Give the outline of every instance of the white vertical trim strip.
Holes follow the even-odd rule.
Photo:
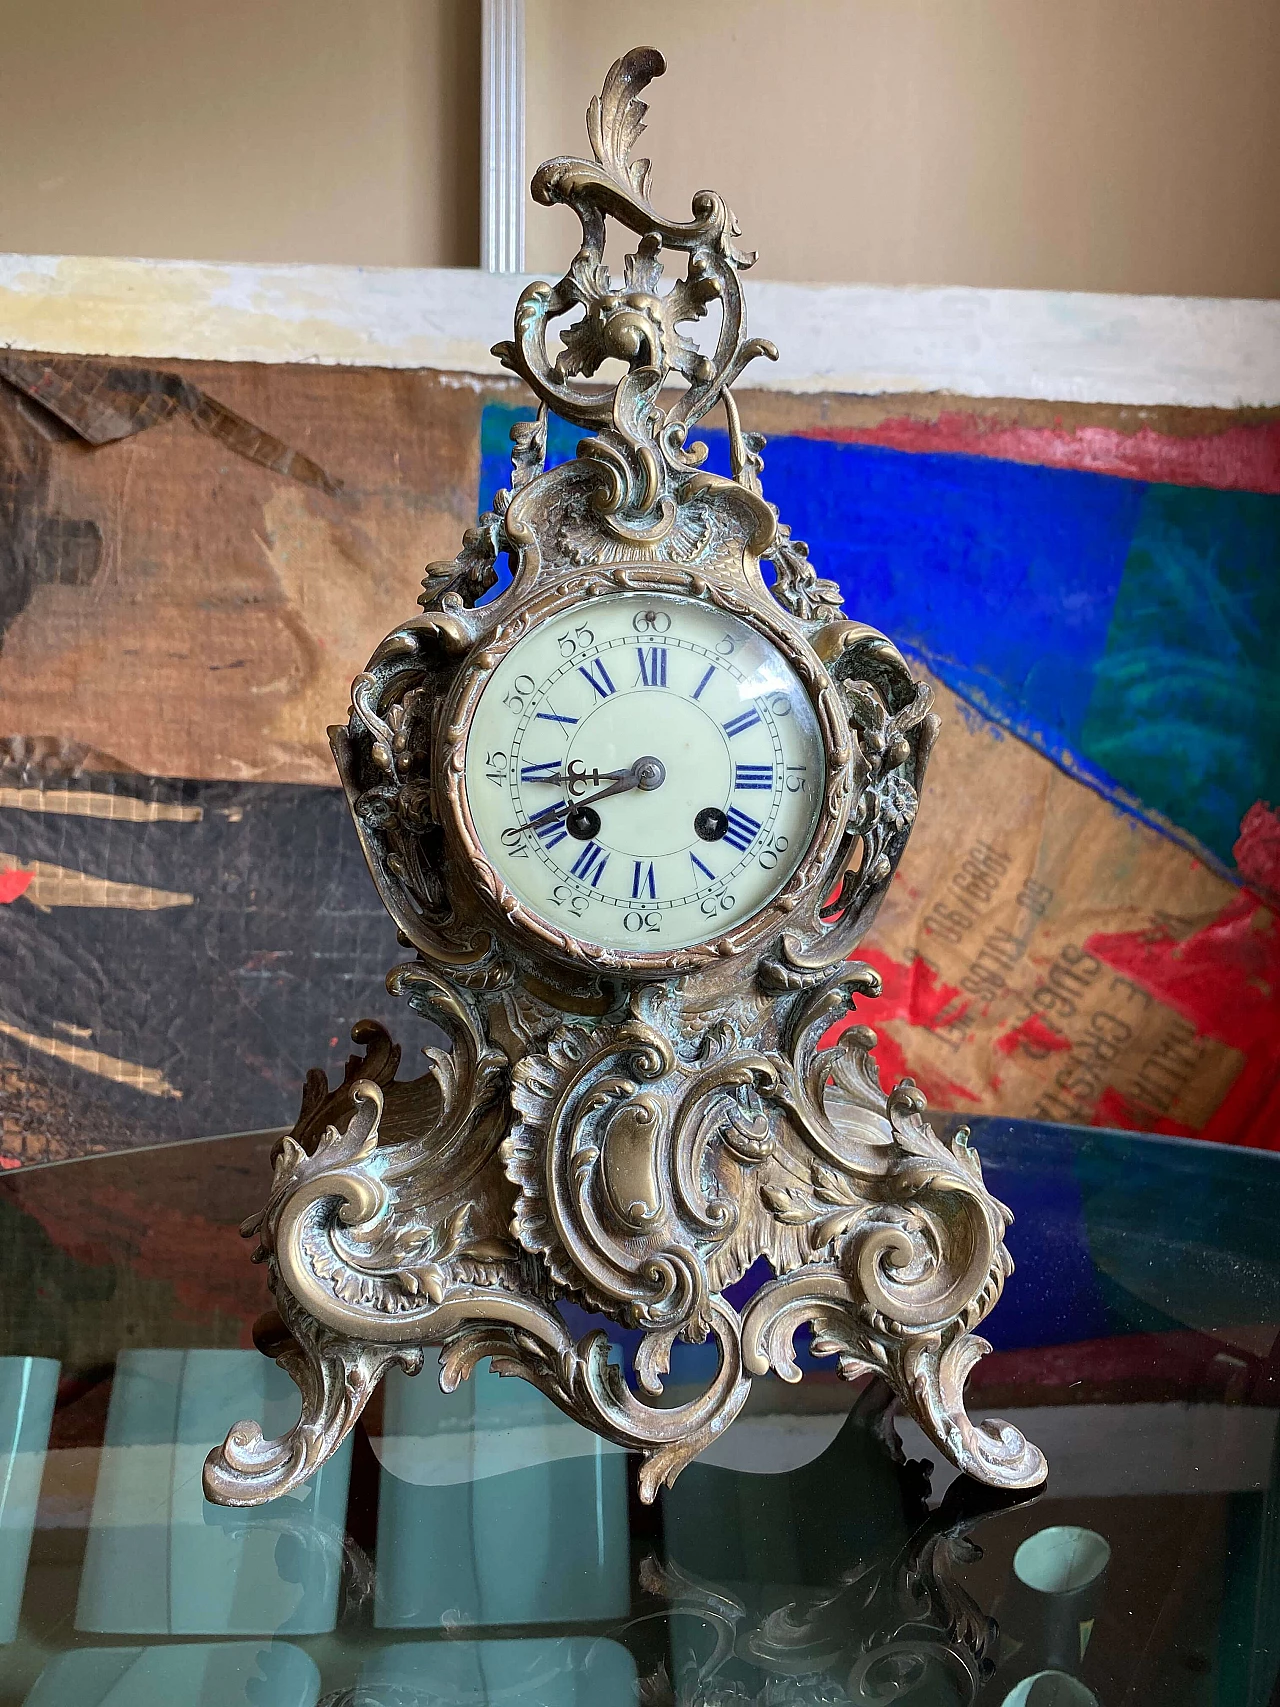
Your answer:
[[[525,237],[525,28],[524,0],[482,0],[481,199],[481,266],[487,272],[507,274],[523,272]]]

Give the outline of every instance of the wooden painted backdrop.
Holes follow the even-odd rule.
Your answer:
[[[494,374],[383,366],[8,351],[0,368],[0,1166],[289,1122],[308,1066],[340,1067],[354,1020],[376,1014],[410,1047],[428,1041],[421,1021],[386,997],[382,976],[402,955],[368,881],[333,773],[324,729],[345,716],[349,682],[384,631],[413,610],[424,563],[447,555],[498,484],[520,390]],[[865,954],[884,975],[885,994],[857,1014],[879,1030],[882,1076],[914,1075],[938,1107],[1148,1129],[1270,1147],[1280,1146],[1280,816],[1280,410],[934,394],[918,386],[869,398],[820,387],[743,394],[743,418],[767,433],[765,490],[858,615],[902,642],[934,679],[945,724],[914,839]],[[553,455],[572,454],[572,436],[556,428]]]

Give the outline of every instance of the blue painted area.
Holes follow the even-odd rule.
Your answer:
[[[1005,1240],[1016,1267],[1006,1283],[1002,1305],[985,1320],[980,1331],[997,1351],[1074,1343],[1107,1337],[1117,1331],[1090,1252],[1080,1183],[1071,1165],[1071,1137],[1066,1138],[1059,1153],[1047,1158],[1041,1146],[1033,1164],[1009,1152],[995,1161],[978,1139],[987,1186],[1016,1215]]]
[[[1016,729],[1066,743],[1076,740],[1091,694],[1093,668],[1102,655],[1131,537],[1142,506],[1144,488],[1135,482],[958,455],[918,454],[792,438],[772,442],[766,451],[768,491],[796,532],[807,540],[816,563],[840,582],[851,613],[919,651],[954,688]]]
[[[840,582],[850,614],[873,624],[919,656],[967,702],[1137,815],[1178,826],[1228,866],[1242,816],[1258,798],[1280,805],[1280,497],[1169,486],[974,456],[906,452],[783,436],[766,446],[765,492],[809,548],[818,571]],[[481,491],[484,504],[509,477],[509,428],[533,411],[489,406],[483,418]],[[548,462],[574,456],[580,432],[552,419]],[[709,448],[708,469],[728,473],[726,435],[697,431]]]
[[[482,513],[490,509],[496,492],[511,485],[511,427],[518,422],[533,421],[536,413],[534,408],[487,404],[482,411],[478,511]],[[581,430],[553,415],[549,417],[546,467],[553,467],[573,458],[584,435]],[[498,581],[480,602],[486,603],[499,596],[510,582],[510,572],[505,560],[497,564]]]
[[[511,407],[488,403],[481,414],[481,459],[479,511],[488,510],[496,491],[510,485],[511,467],[510,430],[515,423],[533,421],[536,411],[531,407]],[[547,466],[555,466],[573,457],[584,434],[581,430],[555,416],[550,416],[548,430]]]

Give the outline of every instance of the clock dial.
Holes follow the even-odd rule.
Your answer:
[[[825,791],[825,750],[812,703],[793,668],[771,641],[747,624],[694,600],[671,595],[625,594],[591,601],[544,623],[520,640],[498,664],[478,700],[467,741],[464,780],[473,823],[484,854],[507,885],[538,915],[584,941],[632,954],[681,949],[716,936],[759,911],[779,892],[809,848]]]

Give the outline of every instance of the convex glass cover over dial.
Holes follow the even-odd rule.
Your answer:
[[[754,627],[698,600],[663,594],[622,594],[586,602],[526,633],[499,662],[477,702],[465,748],[465,787],[471,818],[483,854],[510,889],[539,916],[582,941],[631,954],[682,949],[709,939],[752,916],[777,895],[809,849],[825,792],[825,750],[813,706],[795,670],[774,644]]]

